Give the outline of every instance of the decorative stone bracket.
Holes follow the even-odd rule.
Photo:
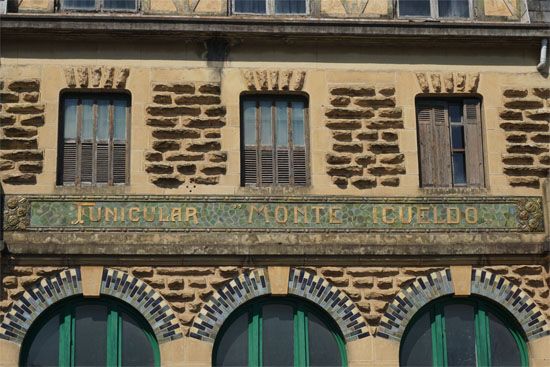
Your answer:
[[[302,91],[305,82],[306,74],[306,71],[291,70],[242,70],[242,77],[249,91]]]
[[[419,85],[423,93],[473,93],[477,92],[479,81],[479,73],[462,73],[458,72],[454,73],[450,72],[444,72],[442,73],[416,73],[416,77]]]
[[[65,79],[68,87],[73,88],[105,88],[109,89],[113,88],[118,89],[124,89],[126,86],[126,82],[130,72],[129,68],[119,68],[103,66],[81,66],[79,67],[68,67],[64,68]]]

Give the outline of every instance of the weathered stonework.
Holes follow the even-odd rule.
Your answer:
[[[416,77],[420,88],[423,93],[476,93],[479,85],[479,73],[462,73],[458,72],[454,73],[450,72],[440,73],[435,72],[433,73],[416,73]]]
[[[306,76],[306,72],[297,70],[243,70],[241,74],[246,85],[249,91],[301,91],[304,85]]]
[[[130,72],[129,68],[119,68],[103,66],[79,66],[77,67],[68,67],[64,68],[65,81],[69,88],[83,88],[124,89]]]
[[[499,111],[500,126],[506,133],[506,153],[501,157],[504,168],[504,173],[508,178],[509,184],[515,187],[519,186],[539,188],[543,179],[550,177],[550,88],[509,88],[503,90],[503,108]]]
[[[404,161],[404,154],[400,152],[398,131],[403,128],[402,109],[396,105],[394,87],[355,86],[339,85],[330,87],[330,107],[326,107],[325,114],[327,119],[325,124],[332,132],[332,142],[331,152],[326,154],[327,173],[332,179],[333,183],[343,189],[347,188],[350,184],[359,189],[369,189],[379,185],[396,187],[400,185],[400,176],[406,173]]]
[[[0,179],[3,184],[12,185],[34,185],[37,181],[37,174],[41,174],[43,169],[44,149],[39,149],[38,140],[38,128],[44,125],[44,113],[45,105],[41,103],[40,90],[40,81],[36,79],[29,79],[13,80],[0,80],[0,125],[1,129],[0,140]]]
[[[225,175],[227,169],[226,165],[227,153],[221,150],[221,128],[226,125],[226,108],[222,104],[220,94],[220,85],[216,83],[200,83],[186,82],[184,83],[165,84],[157,83],[153,85],[153,103],[146,108],[146,124],[150,126],[153,139],[151,151],[147,151],[145,155],[146,165],[145,169],[153,183],[159,187],[176,188],[185,182],[200,185],[217,185],[221,175]]]

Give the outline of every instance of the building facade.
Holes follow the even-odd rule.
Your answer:
[[[543,0],[23,0],[2,2],[8,13],[1,16],[0,172],[3,212],[0,281],[0,366],[28,365],[229,366],[246,365],[345,366],[550,365],[550,82],[548,74],[549,3]]]

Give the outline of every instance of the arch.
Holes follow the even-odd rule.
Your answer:
[[[366,337],[370,334],[366,323],[358,308],[348,296],[325,279],[315,275],[303,269],[296,269],[292,268],[289,273],[288,286],[288,294],[308,299],[324,310],[334,319],[347,342]],[[241,305],[251,299],[265,295],[271,294],[269,279],[263,269],[257,269],[247,274],[243,274],[235,278],[215,293],[203,307],[197,316],[190,330],[190,337],[200,340],[214,343],[216,336],[227,317]]]
[[[527,339],[531,341],[550,334],[550,328],[541,310],[527,293],[501,276],[482,269],[471,269],[471,294],[482,296],[488,298],[501,305],[513,315],[521,327]],[[412,284],[397,294],[382,318],[376,335],[385,338],[400,341],[407,326],[414,315],[425,305],[431,301],[444,296],[454,294],[455,292],[450,269],[445,269],[416,279]]]
[[[167,302],[161,295],[150,286],[141,280],[127,273],[115,269],[103,268],[100,286],[100,294],[107,295],[118,299],[130,305],[143,315],[151,327],[159,344],[184,337],[177,318]],[[17,301],[13,303],[0,326],[0,338],[13,342],[20,345],[31,325],[42,312],[55,303],[69,297],[83,294],[81,268],[72,268],[60,272],[49,278],[45,278],[23,293]]]

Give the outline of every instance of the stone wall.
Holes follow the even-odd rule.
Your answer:
[[[213,185],[218,184],[221,175],[226,175],[226,168],[227,153],[221,150],[221,128],[226,125],[226,107],[221,104],[219,84],[209,83],[187,83],[162,84],[158,83],[153,85],[153,103],[146,108],[146,124],[151,127],[152,141],[152,150],[146,152],[146,171],[150,176],[151,181],[159,187],[176,188],[186,182],[193,185]]]
[[[154,288],[168,301],[187,333],[196,315],[215,290],[221,287],[233,278],[254,268],[231,266],[209,267],[165,267],[147,266],[145,267],[113,267],[119,270],[127,272],[144,281]],[[388,305],[399,291],[412,283],[416,278],[444,269],[442,267],[308,267],[307,270],[324,277],[333,285],[345,292],[356,305],[374,332],[386,310]],[[501,275],[519,287],[530,295],[549,319],[550,317],[550,274],[547,268],[537,265],[516,265],[512,266],[491,266],[483,268],[493,273]],[[2,278],[2,290],[0,297],[0,323],[11,305],[24,291],[42,277],[50,276],[66,268],[63,267],[37,267],[16,266],[4,268]]]
[[[508,181],[511,186],[520,186],[540,188],[541,180],[550,176],[550,88],[533,88],[529,89],[519,88],[510,88],[503,91],[504,108],[499,112],[500,126],[505,132],[506,138],[506,152],[501,159],[504,166],[504,174],[508,177]]]
[[[400,175],[405,174],[404,155],[400,151],[398,130],[403,128],[402,109],[396,106],[394,86],[378,87],[366,85],[357,85],[351,86],[339,85],[330,87],[330,107],[325,109],[326,125],[332,132],[331,151],[326,154],[327,172],[335,185],[343,189],[347,188],[350,184],[359,189],[366,189],[378,186],[400,186]]]
[[[43,169],[44,150],[38,148],[38,128],[44,125],[44,104],[40,102],[40,81],[36,79],[25,79],[21,80],[0,80],[0,125],[1,129],[0,140],[0,179],[3,184],[18,185],[29,185],[36,184],[36,175],[41,173]]]

